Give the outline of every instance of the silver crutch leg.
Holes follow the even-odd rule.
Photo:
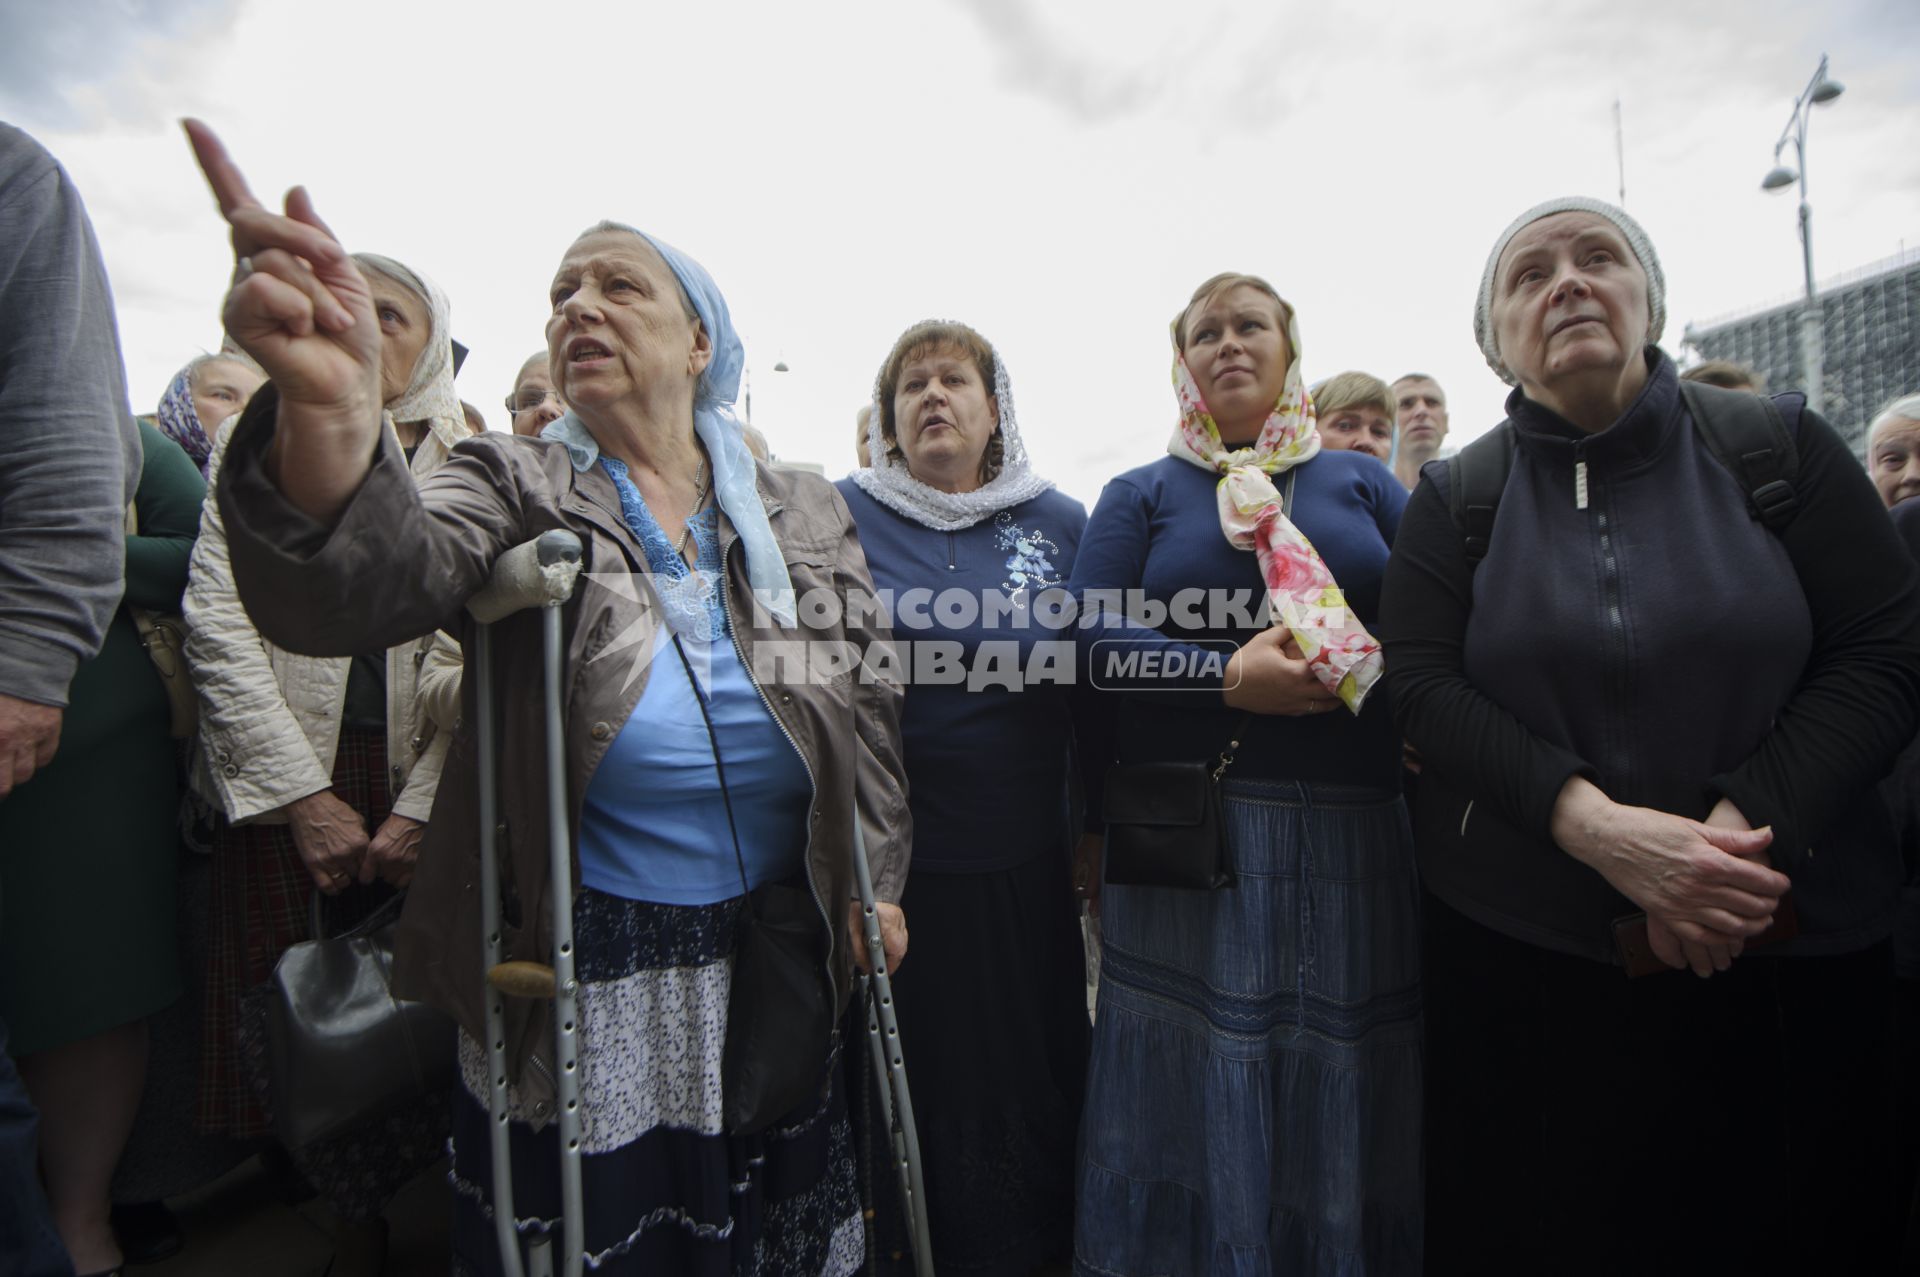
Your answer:
[[[870,976],[869,1043],[888,1084],[882,1091],[882,1106],[894,1134],[895,1166],[910,1222],[910,1239],[917,1277],[934,1277],[920,1151],[906,1074],[862,827],[857,812],[853,822],[856,878],[862,904],[863,927],[872,972]]]
[[[475,644],[476,709],[480,718],[478,744],[483,933],[487,977],[486,1010],[494,1223],[506,1277],[553,1277],[552,1236],[543,1236],[528,1244],[528,1263],[523,1269],[513,1207],[504,996],[551,996],[554,1005],[564,1273],[580,1277],[584,1256],[584,1228],[580,1165],[580,1120],[578,1050],[578,988],[574,971],[571,851],[568,823],[562,688],[563,647],[560,608],[570,597],[583,554],[577,535],[556,529],[508,552],[496,565],[491,582],[468,606],[477,621]],[[543,673],[554,960],[550,971],[525,962],[503,963],[500,895],[491,623],[522,609],[542,608]]]

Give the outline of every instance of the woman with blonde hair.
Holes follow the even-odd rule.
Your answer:
[[[1422,1226],[1418,899],[1400,783],[1400,742],[1388,707],[1374,691],[1383,669],[1379,644],[1368,630],[1406,494],[1377,460],[1323,446],[1302,372],[1301,332],[1292,307],[1259,277],[1226,273],[1203,282],[1171,324],[1177,425],[1165,456],[1111,480],[1089,521],[1070,583],[1081,604],[1082,673],[1106,694],[1117,720],[1105,790],[1107,880],[1102,896],[1103,950],[1078,1183],[1077,1271],[1090,1274],[1405,1273],[1419,1270]],[[1219,796],[1223,885],[1176,887],[1129,875],[1115,856],[1124,823],[1165,817],[1153,797],[1167,764],[1205,765]]]

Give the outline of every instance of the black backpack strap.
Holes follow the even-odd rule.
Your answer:
[[[1498,504],[1512,467],[1514,448],[1513,427],[1505,420],[1493,430],[1465,446],[1448,462],[1449,508],[1453,522],[1460,531],[1470,568],[1476,568],[1488,551]]]
[[[1699,433],[1718,462],[1736,478],[1746,495],[1752,515],[1776,535],[1797,515],[1798,448],[1776,405],[1768,397],[1683,380],[1679,387]]]

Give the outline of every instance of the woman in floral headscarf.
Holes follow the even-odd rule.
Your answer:
[[[206,476],[212,451],[211,435],[223,422],[240,411],[265,378],[247,356],[224,352],[199,356],[185,365],[170,383],[160,402],[154,421],[163,434],[181,447]]]
[[[896,600],[891,623],[901,654],[912,657],[914,677],[900,720],[914,833],[912,866],[901,903],[914,919],[914,958],[894,979],[902,1048],[911,1068],[935,1266],[939,1272],[1022,1277],[1047,1260],[1066,1258],[1071,1236],[1074,1150],[1087,1049],[1085,971],[1068,855],[1081,819],[1068,801],[1075,726],[1070,638],[1044,620],[1063,593],[1086,520],[1084,508],[1033,471],[1026,455],[1004,366],[991,344],[966,324],[928,320],[903,332],[882,366],[866,421],[865,464],[838,485],[856,524],[877,587]],[[881,1254],[905,1251],[896,1194],[876,1193]],[[945,674],[923,660],[942,645],[956,657]],[[886,1163],[886,1136],[868,1145]]]
[[[1104,1273],[1409,1273],[1421,1267],[1420,1055],[1416,894],[1393,717],[1374,689],[1383,667],[1369,624],[1406,496],[1382,465],[1352,452],[1322,449],[1301,369],[1301,340],[1292,309],[1263,279],[1231,273],[1205,281],[1172,324],[1179,422],[1166,456],[1109,482],[1090,520],[1070,585],[1082,603],[1082,676],[1107,693],[1117,716],[1113,762],[1209,760],[1241,742],[1221,785],[1225,839],[1236,884],[1213,891],[1108,884],[1103,894],[1102,974],[1083,1122],[1076,1245],[1078,1271]]]

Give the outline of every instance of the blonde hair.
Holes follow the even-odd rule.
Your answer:
[[[1395,414],[1395,397],[1388,383],[1368,373],[1352,370],[1339,373],[1315,385],[1310,391],[1317,417],[1324,419],[1336,412],[1361,407],[1375,407],[1381,410],[1391,423]]]
[[[1253,288],[1268,296],[1275,303],[1280,316],[1283,337],[1295,318],[1292,308],[1264,278],[1250,274],[1235,272],[1224,272],[1208,278],[1194,292],[1188,303],[1175,317],[1173,327],[1176,348],[1184,352],[1187,335],[1187,319],[1194,308],[1235,287],[1245,286]]]

